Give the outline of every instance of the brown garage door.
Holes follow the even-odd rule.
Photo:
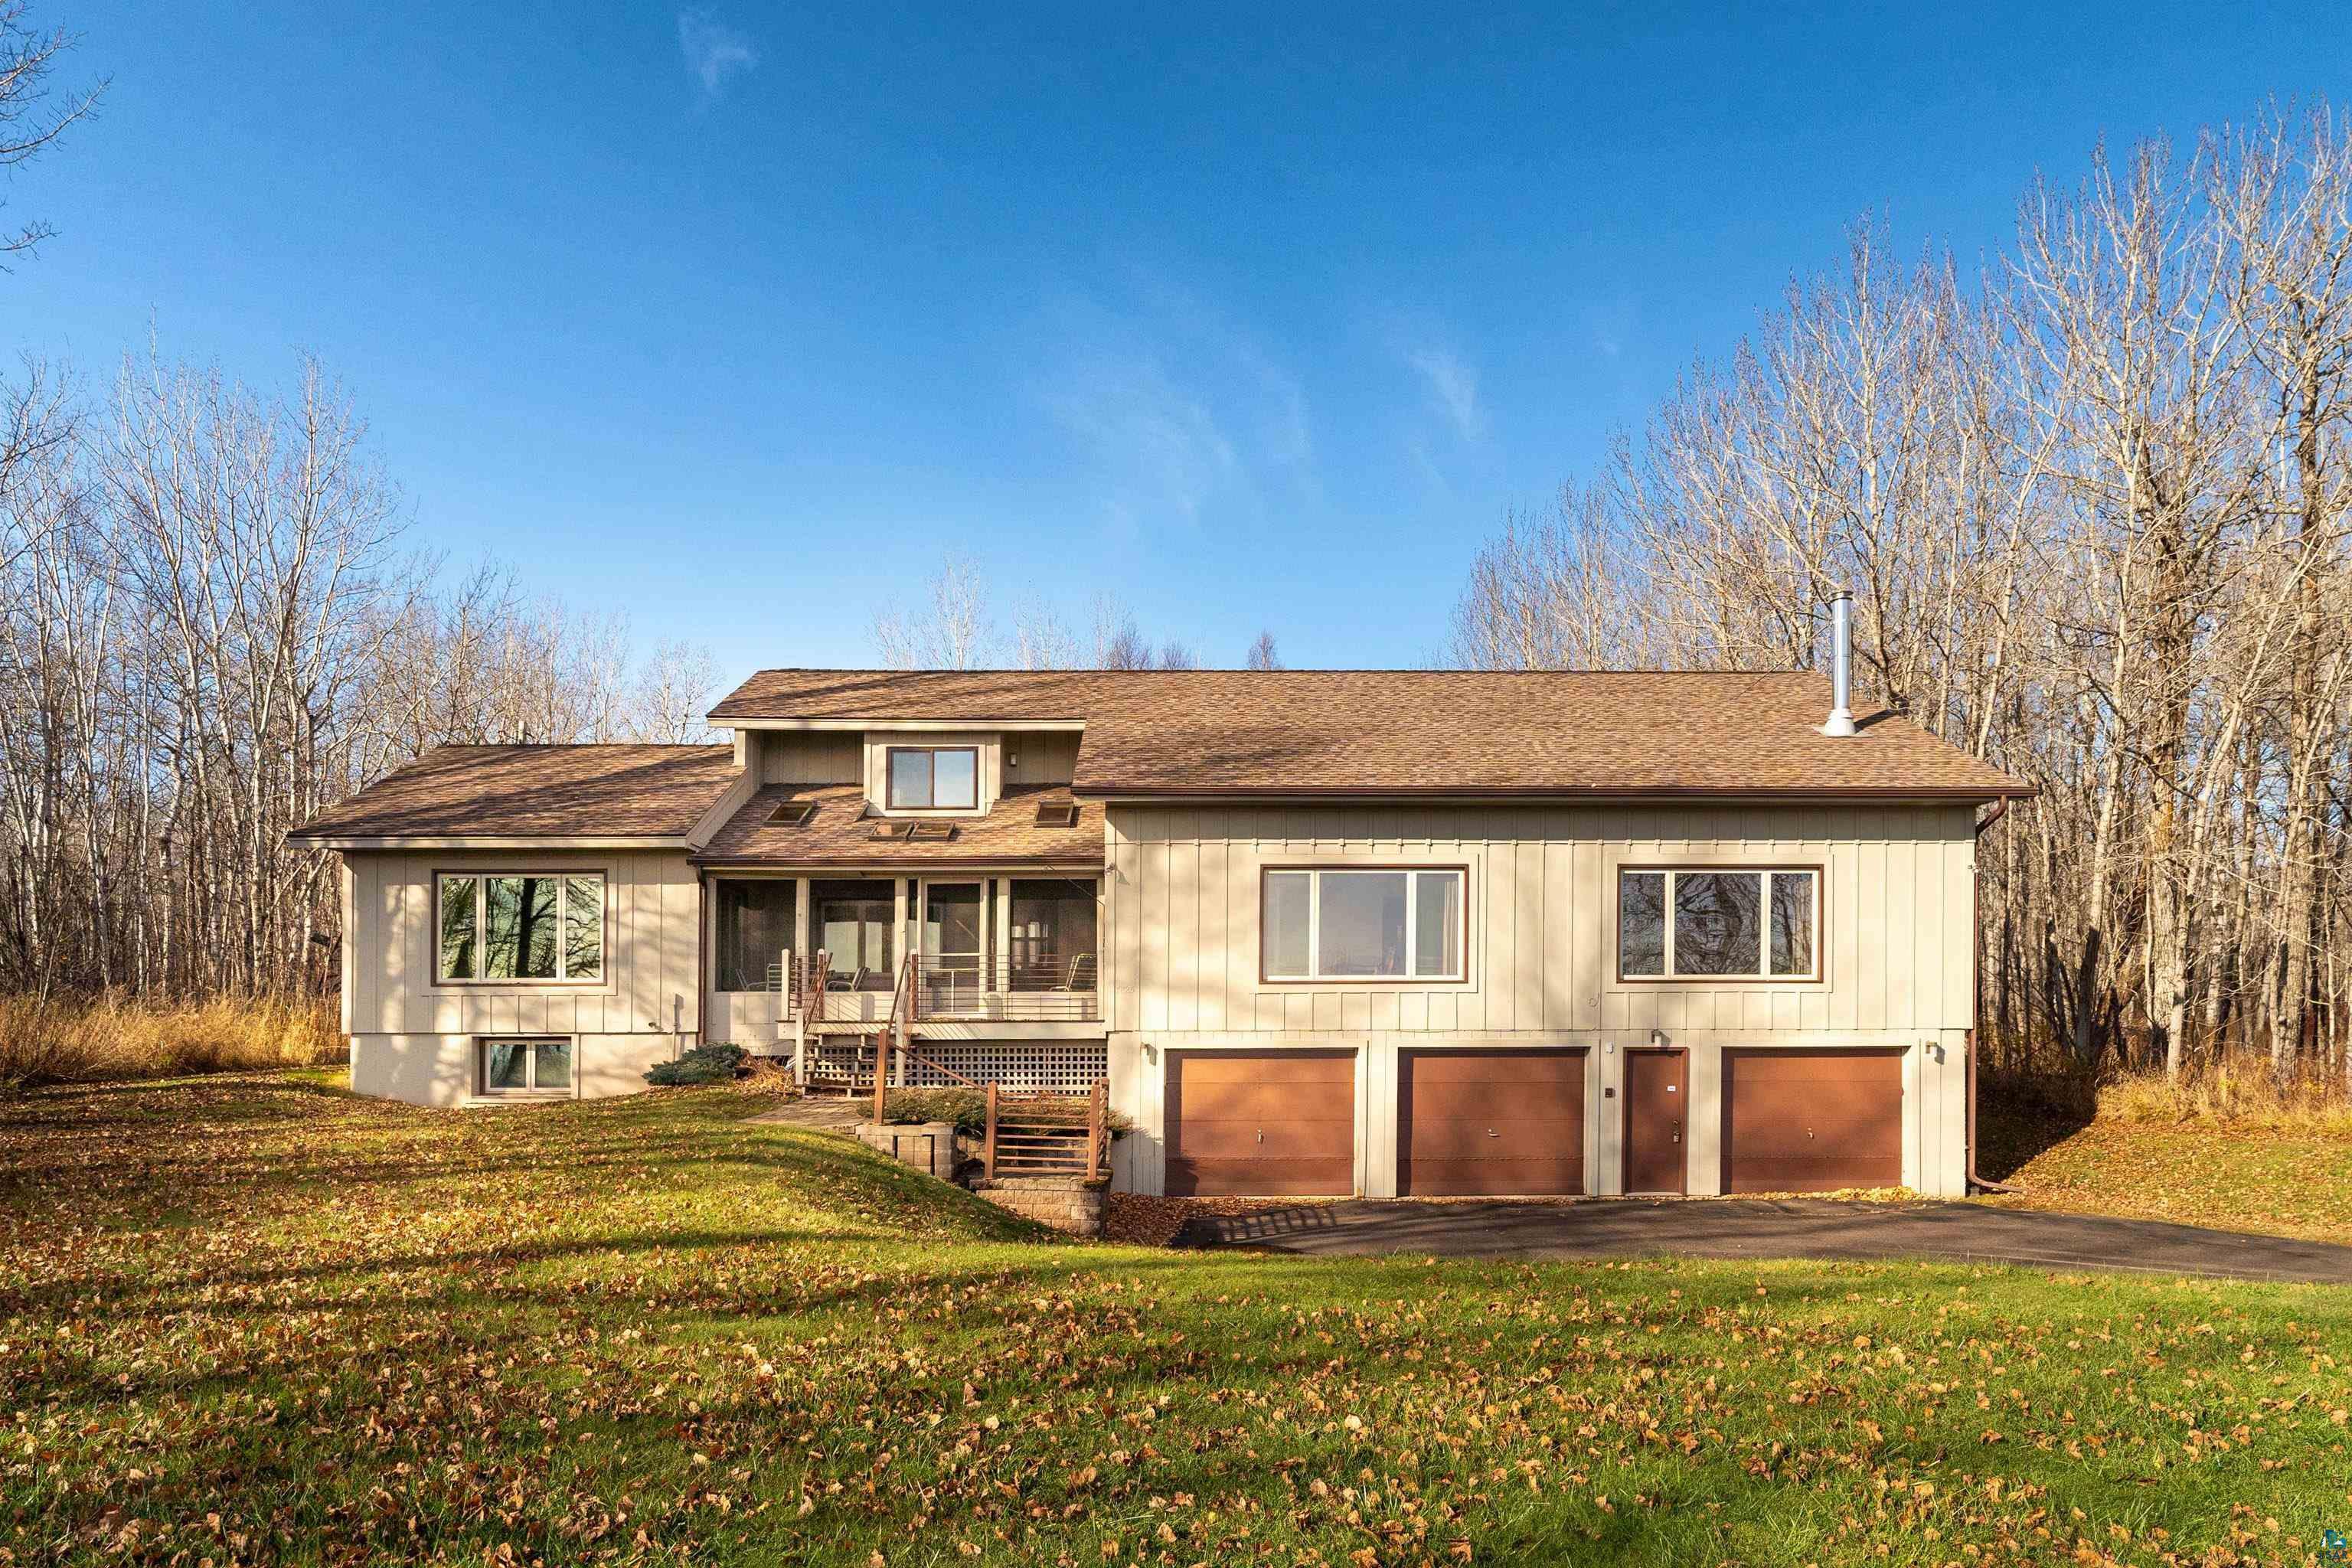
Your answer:
[[[1488,1051],[1411,1051],[1400,1056],[1399,1190],[1410,1195],[1501,1195],[1570,1194],[1584,1193],[1585,1058],[1581,1050],[1519,1050]]]
[[[1164,1191],[1170,1195],[1347,1195],[1354,1191],[1355,1065],[1352,1052],[1171,1052],[1164,1104],[1167,1154]]]
[[[1723,1120],[1724,1187],[1727,1193],[1811,1191],[1899,1185],[1902,1173],[1902,1052],[1731,1050],[1724,1052]]]

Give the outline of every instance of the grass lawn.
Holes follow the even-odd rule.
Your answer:
[[[0,1108],[0,1562],[307,1561],[1191,1563],[2316,1562],[2326,1527],[2352,1531],[2352,1291],[1948,1268],[1680,1262],[1526,1266],[1210,1257],[1047,1243],[999,1212],[819,1135],[745,1124],[758,1100],[725,1090],[673,1091],[608,1103],[451,1114],[363,1102],[294,1074],[49,1092]]]
[[[2000,1178],[2021,1189],[2013,1195],[1985,1200],[2011,1206],[2129,1216],[2352,1244],[2352,1137],[2334,1131],[2099,1120],[2076,1128],[1990,1111],[1984,1120],[1985,1171],[2008,1173]]]

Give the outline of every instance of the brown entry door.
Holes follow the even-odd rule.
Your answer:
[[[1165,1095],[1166,1165],[1164,1189],[1167,1195],[1348,1195],[1354,1191],[1355,1065],[1353,1052],[1177,1052],[1170,1054]]]
[[[1582,1050],[1518,1049],[1496,1051],[1412,1050],[1400,1057],[1400,1191],[1406,1195],[1507,1195],[1575,1194],[1584,1193],[1585,1054]]]
[[[1902,1051],[1796,1051],[1749,1049],[1724,1053],[1724,1190],[1728,1193],[1794,1192],[1897,1186],[1902,1183]]]
[[[1625,1191],[1629,1194],[1682,1194],[1686,1190],[1687,1097],[1686,1055],[1681,1050],[1638,1049],[1625,1052],[1624,1160]]]

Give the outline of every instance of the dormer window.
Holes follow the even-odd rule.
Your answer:
[[[891,810],[971,810],[978,808],[979,753],[977,747],[893,747],[886,751],[886,808]]]

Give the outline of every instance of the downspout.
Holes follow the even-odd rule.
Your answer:
[[[711,912],[707,868],[697,866],[698,900],[696,912],[697,935],[696,994],[697,1026],[694,1032],[696,1046],[707,1044],[707,1011],[710,995],[709,966],[709,941],[711,921]]]
[[[1966,1156],[1966,1186],[1970,1192],[2013,1193],[2016,1188],[1982,1178],[1977,1169],[1978,1136],[1978,1048],[1981,1019],[1981,980],[1980,873],[1972,852],[1971,880],[1971,1026],[1966,1036],[1966,1108],[1964,1139]],[[1985,834],[2007,815],[2011,803],[2007,796],[1995,800],[1990,814],[1974,825],[1974,837],[1979,847]]]

